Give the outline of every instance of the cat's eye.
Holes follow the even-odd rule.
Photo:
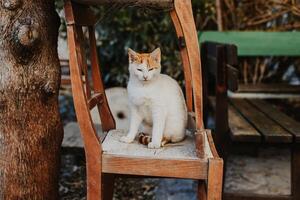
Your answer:
[[[153,68],[152,68],[147,71],[151,71],[155,69]]]
[[[137,69],[138,71],[142,71],[142,69]]]

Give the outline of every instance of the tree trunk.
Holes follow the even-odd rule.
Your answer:
[[[57,51],[57,40],[59,23],[60,23],[58,15],[56,14],[53,0],[1,0],[0,3],[0,200],[37,200],[58,199],[58,179],[60,159],[60,147],[62,140],[63,131],[60,120],[58,104],[58,93],[60,82],[60,69]]]

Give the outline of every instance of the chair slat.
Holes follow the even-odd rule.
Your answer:
[[[71,79],[69,75],[62,75],[61,78],[61,85],[71,85]]]
[[[293,140],[293,136],[279,125],[271,119],[265,114],[263,113],[244,99],[232,99],[230,100],[233,105],[257,130],[263,135],[265,142],[272,143],[291,143]]]
[[[91,89],[88,74],[88,68],[86,54],[84,46],[85,46],[84,41],[85,41],[82,28],[81,26],[76,26],[77,33],[81,48],[80,48],[82,60],[83,61],[81,66],[84,77],[86,81],[85,86],[85,91],[88,99],[89,98],[91,97]]]
[[[90,52],[91,66],[92,72],[93,88],[95,93],[102,93],[103,95],[103,103],[97,107],[100,112],[100,115],[102,123],[102,127],[104,131],[107,131],[115,128],[115,122],[112,115],[111,111],[108,105],[107,99],[105,93],[104,85],[102,80],[102,76],[101,74],[99,60],[97,52],[96,40],[95,35],[95,30],[94,26],[89,26],[88,28],[89,38]]]
[[[96,93],[92,95],[92,96],[88,101],[89,109],[91,110],[96,106],[103,103],[103,98],[104,98],[102,93]]]
[[[168,177],[177,178],[200,179],[206,179],[208,169],[207,160],[201,159],[192,159],[188,160],[174,159],[152,159],[140,157],[134,157],[111,155],[104,152],[102,158],[102,172],[105,173],[123,174],[136,175],[147,176]]]
[[[294,135],[295,139],[296,142],[300,142],[300,123],[291,118],[281,111],[276,108],[276,107],[271,105],[265,101],[257,99],[251,99],[253,100],[248,100],[249,102],[267,115],[272,119],[275,121],[285,129],[289,131],[290,133]]]

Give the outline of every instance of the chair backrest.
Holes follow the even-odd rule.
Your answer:
[[[96,44],[95,31],[95,26],[97,19],[94,15],[92,10],[89,7],[75,4],[70,1],[66,1],[65,6],[68,36],[68,42],[70,53],[70,71],[72,84],[72,88],[74,99],[75,109],[77,108],[76,112],[81,113],[76,117],[82,116],[82,120],[87,122],[92,121],[91,116],[89,111],[97,106],[101,118],[103,131],[107,131],[111,129],[115,128],[115,123],[111,112],[108,106],[101,75]],[[87,30],[88,36],[89,52],[91,64],[92,77],[91,80],[88,74],[88,67],[86,55],[86,46],[84,42],[86,37],[83,32],[83,27]],[[92,124],[93,130],[95,132],[94,126]]]
[[[208,41],[223,43],[226,44],[235,44],[238,48],[238,55],[241,56],[300,56],[300,32],[296,31],[286,32],[276,32],[254,31],[228,31],[224,32],[214,31],[205,31],[197,33],[202,43],[203,42]]]
[[[215,128],[217,133],[219,133],[219,130],[229,130],[228,119],[228,105],[227,92],[228,90],[235,91],[238,89],[238,71],[236,67],[238,63],[237,56],[237,47],[234,45],[224,44],[213,42],[203,42],[201,46],[202,54],[203,70],[205,86],[205,89],[208,90],[208,85],[214,85],[215,87],[215,106],[215,116],[216,124],[219,124]],[[227,132],[215,138],[217,144],[220,144],[219,148],[221,149],[227,136],[226,137]],[[204,97],[208,103],[208,95],[207,92]],[[209,77],[211,78],[210,80],[206,79]],[[204,112],[208,113],[208,109]]]
[[[111,112],[109,108],[104,90],[104,86],[101,77],[100,67],[97,52],[95,34],[95,26],[98,20],[94,15],[92,10],[86,5],[76,3],[70,0],[65,2],[65,9],[67,25],[69,50],[70,50],[70,70],[73,94],[75,107],[79,124],[84,124],[81,130],[87,129],[87,133],[91,131],[95,132],[94,125],[90,123],[91,121],[91,115],[89,111],[96,106],[98,107],[102,124],[103,131],[108,131],[115,128],[115,123]],[[183,63],[186,87],[187,105],[190,111],[194,109],[199,111],[196,120],[198,117],[198,129],[203,129],[202,104],[202,93],[201,68],[194,59],[192,61],[185,51],[183,50],[186,49],[185,43],[180,49],[182,53]],[[83,35],[83,26],[88,33],[92,76],[91,81],[88,75],[88,68],[84,41],[86,37]],[[179,34],[184,34],[177,28],[182,26],[172,10],[171,15],[177,34],[180,40]],[[99,1],[82,1],[89,5]],[[192,70],[198,73],[192,77]],[[194,50],[191,54],[196,55],[198,51]],[[195,50],[197,43],[192,45]],[[191,44],[191,41],[186,41],[189,45]],[[193,96],[195,105],[193,109]],[[197,59],[201,60],[198,55]],[[78,2],[82,2],[79,0],[75,1]],[[192,82],[194,78],[196,81]],[[194,90],[192,85],[192,84],[194,84]],[[196,102],[198,103],[196,107]],[[197,39],[196,34],[195,37]]]

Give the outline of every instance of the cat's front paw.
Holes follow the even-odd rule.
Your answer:
[[[150,142],[148,145],[148,148],[155,149],[157,149],[161,147],[161,144],[159,143]]]
[[[120,139],[121,142],[127,143],[131,143],[134,141],[134,137],[133,139],[130,137],[126,136],[122,136]]]

